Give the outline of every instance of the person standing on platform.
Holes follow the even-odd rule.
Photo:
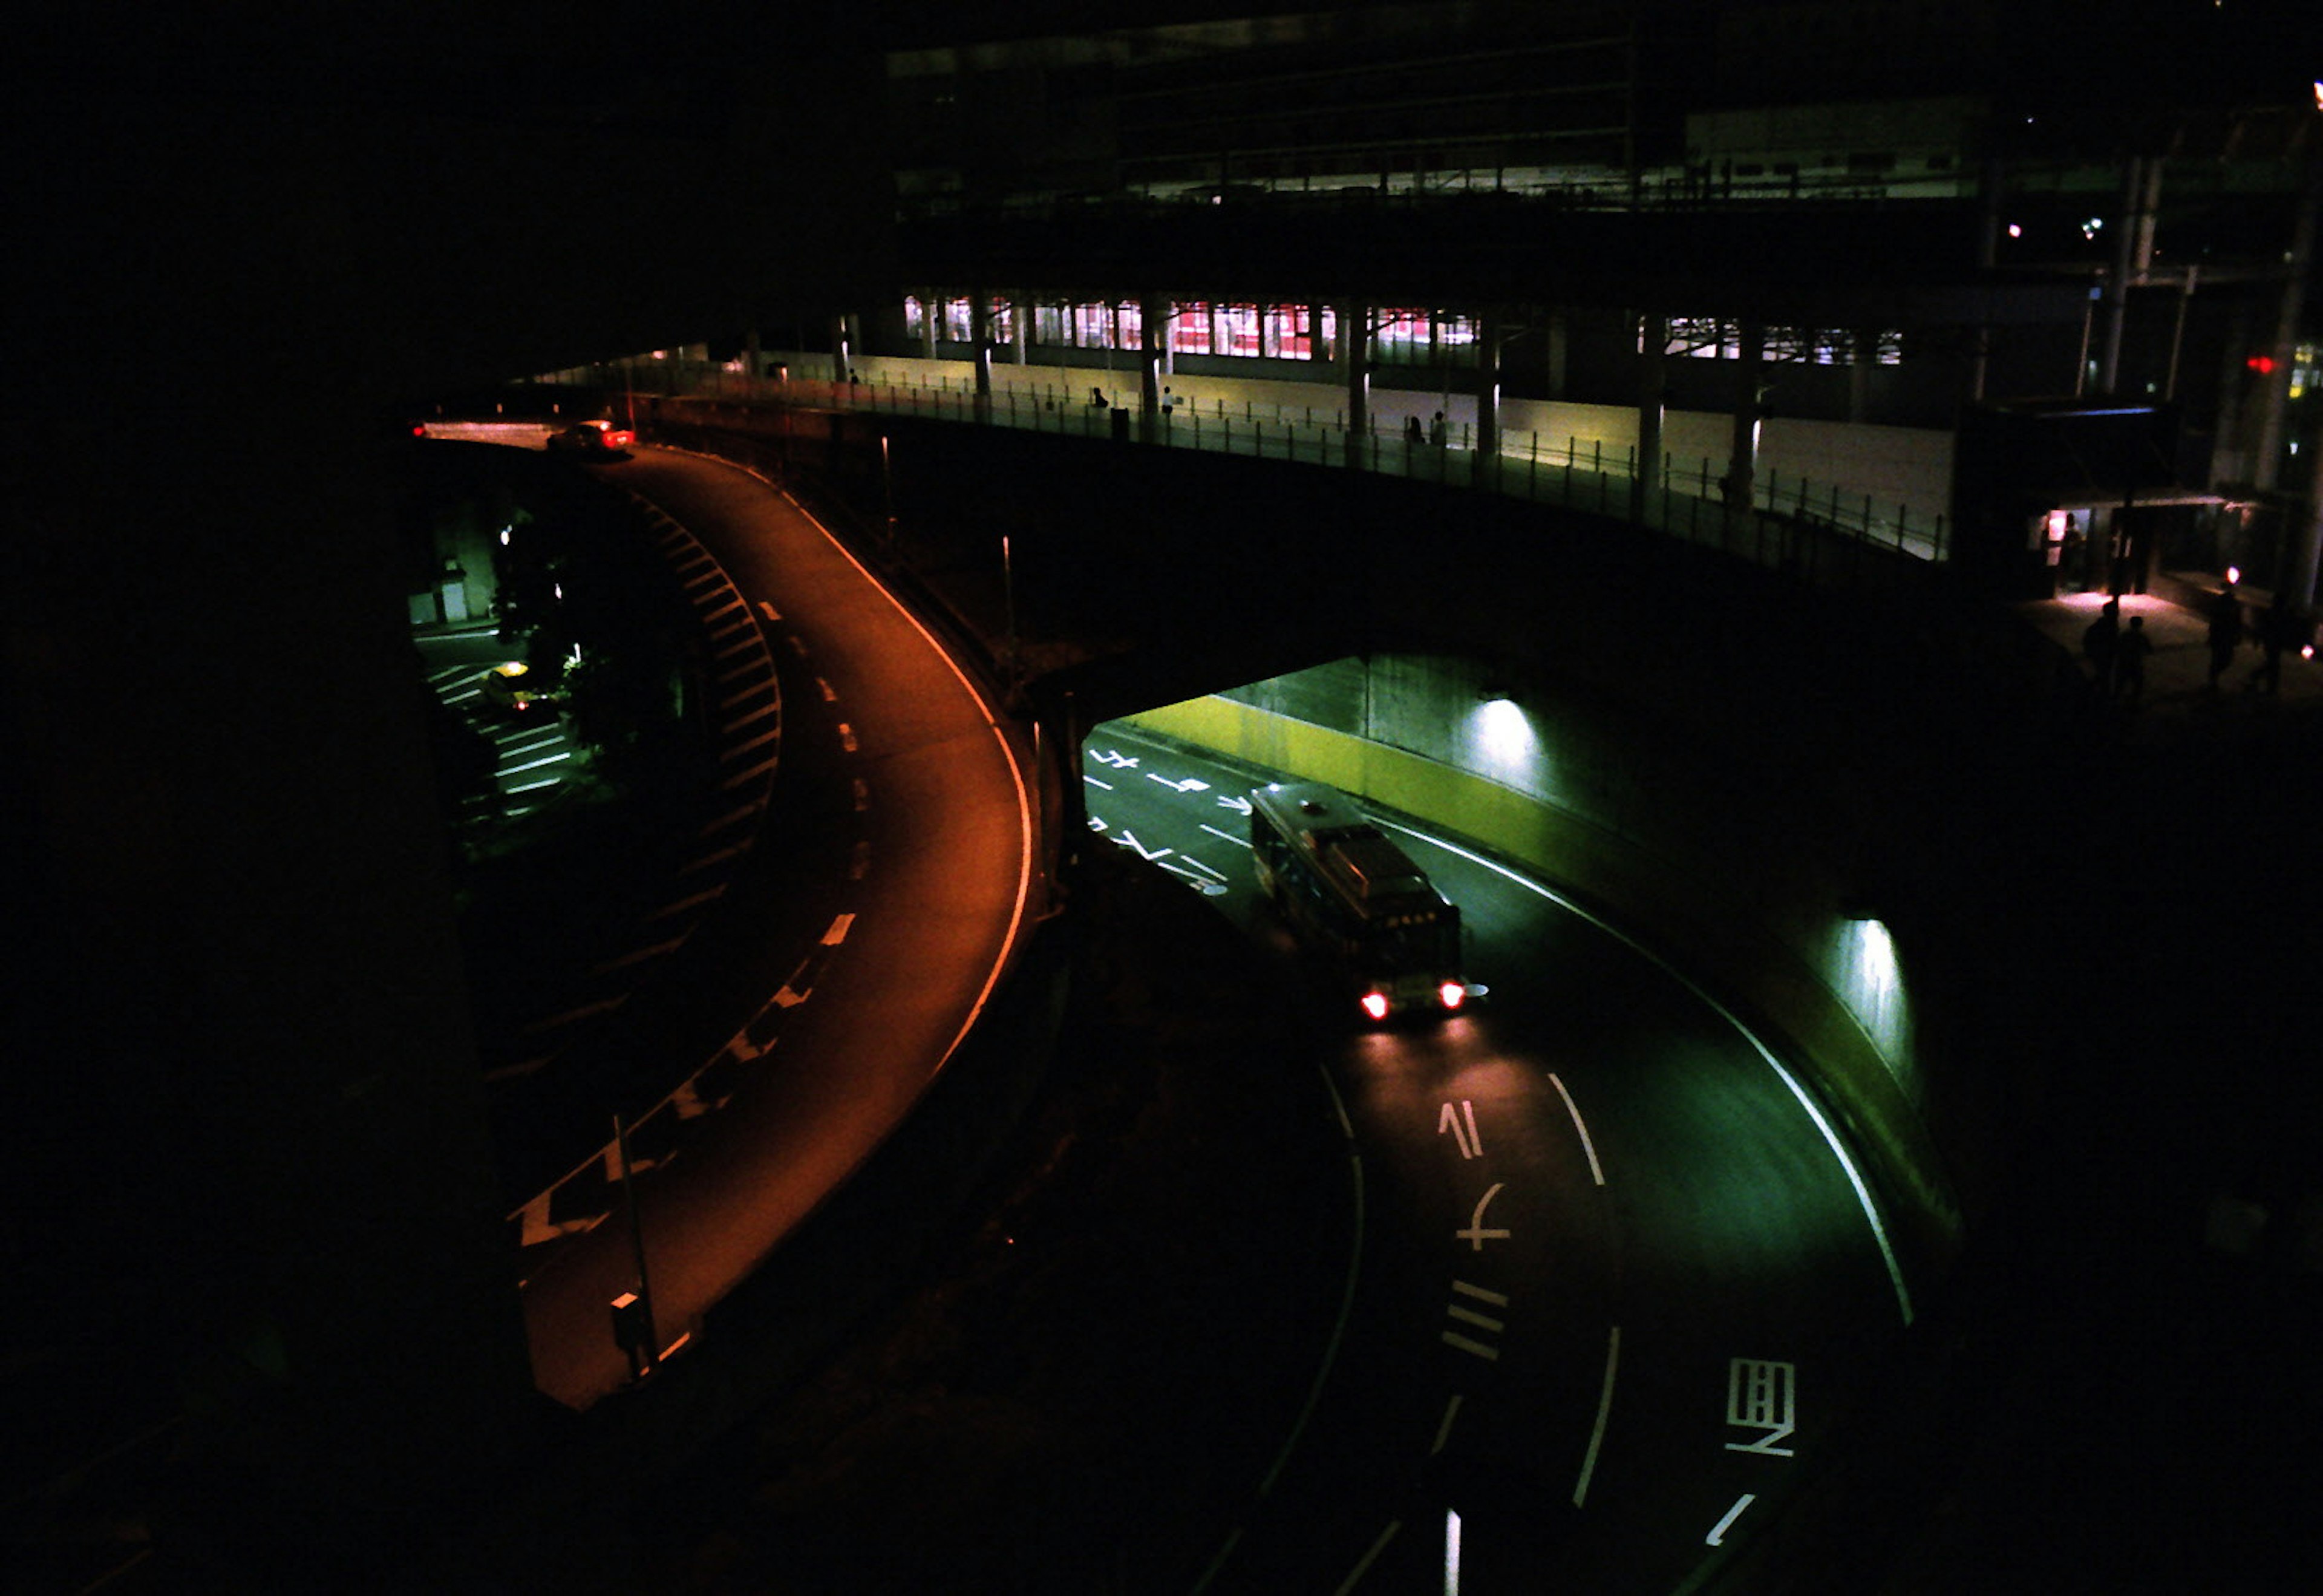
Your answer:
[[[2100,696],[2110,699],[2114,691],[2116,659],[2120,634],[2118,599],[2108,598],[2096,619],[2091,621],[2082,635],[2082,649],[2093,670],[2095,685]]]
[[[2242,607],[2231,582],[2216,595],[2208,611],[2208,687],[2213,693],[2219,690],[2222,675],[2229,668],[2245,633]]]

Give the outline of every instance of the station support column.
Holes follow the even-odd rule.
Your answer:
[[[1485,487],[1494,480],[1499,451],[1500,346],[1504,318],[1498,306],[1486,308],[1480,318],[1477,364],[1476,427],[1473,466],[1475,484]]]
[[[1730,464],[1724,484],[1729,530],[1736,530],[1746,524],[1753,503],[1757,457],[1762,415],[1765,326],[1757,317],[1745,317],[1740,324]]]
[[[1139,441],[1151,444],[1162,441],[1161,371],[1169,301],[1148,292],[1140,296],[1139,384],[1140,388]]]
[[[971,291],[970,309],[974,366],[973,416],[978,424],[988,424],[992,417],[993,398],[991,298],[988,290],[979,286]]]
[[[1656,311],[1643,316],[1640,343],[1637,467],[1631,482],[1630,513],[1633,523],[1645,524],[1651,496],[1661,486],[1668,334],[1667,313]]]
[[[1346,394],[1346,464],[1359,468],[1364,462],[1369,427],[1368,413],[1369,370],[1371,351],[1370,307],[1366,302],[1342,299],[1336,307],[1338,325],[1339,354]]]

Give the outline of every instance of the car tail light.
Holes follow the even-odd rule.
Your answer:
[[[1391,1004],[1387,995],[1376,989],[1365,993],[1361,1000],[1361,1005],[1367,1015],[1373,1021],[1380,1021],[1385,1018],[1390,1010]]]
[[[1447,1011],[1457,1009],[1464,1000],[1466,994],[1464,986],[1458,982],[1447,980],[1439,986],[1438,995],[1443,1007]]]

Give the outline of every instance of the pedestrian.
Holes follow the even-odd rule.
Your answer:
[[[1438,447],[1444,446],[1447,440],[1447,430],[1445,413],[1440,409],[1434,414],[1429,431],[1429,442]]]
[[[2115,663],[2120,632],[2118,599],[2107,598],[2098,614],[2084,630],[2081,641],[2083,654],[2092,667],[2095,685],[2101,697],[2112,697],[2115,680]]]
[[[2120,636],[2115,646],[2114,665],[2116,691],[2135,710],[2142,698],[2146,657],[2153,652],[2153,644],[2144,632],[2144,616],[2132,616],[2128,621],[2126,631]]]
[[[1408,416],[1405,432],[1407,444],[1417,446],[1425,442],[1421,421],[1416,415]]]
[[[2246,685],[2262,690],[2271,696],[2279,694],[2282,654],[2303,647],[2308,639],[2309,626],[2284,595],[2277,594],[2260,618],[2258,631],[2263,661]]]
[[[2213,599],[2208,613],[2208,689],[2214,693],[2219,691],[2221,677],[2229,667],[2245,634],[2241,603],[2230,582]]]
[[[1162,417],[1166,425],[1172,419],[1176,400],[1170,386],[1165,385],[1162,391],[1161,401],[1161,408]]]

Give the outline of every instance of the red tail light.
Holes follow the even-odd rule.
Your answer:
[[[1438,996],[1443,1007],[1447,1011],[1457,1009],[1464,999],[1465,988],[1463,984],[1453,981],[1446,981],[1439,986]]]
[[[1375,990],[1366,992],[1361,1000],[1361,1005],[1367,1015],[1373,1021],[1383,1020],[1390,1010],[1391,1004],[1387,994]]]

